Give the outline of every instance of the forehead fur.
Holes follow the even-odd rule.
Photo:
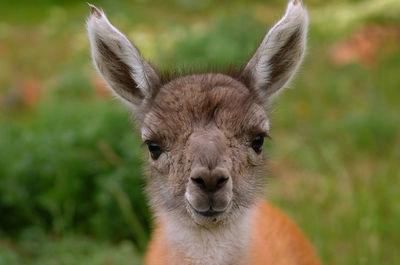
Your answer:
[[[245,134],[255,134],[267,131],[267,116],[264,109],[259,105],[253,95],[245,85],[229,76],[221,74],[203,74],[199,75],[192,75],[186,76],[176,79],[161,87],[157,94],[148,104],[147,113],[144,118],[142,132],[143,140],[157,140],[163,143],[163,138],[168,138],[168,140],[173,140],[181,137],[186,138],[193,130],[215,126],[229,134],[228,136],[239,136]]]

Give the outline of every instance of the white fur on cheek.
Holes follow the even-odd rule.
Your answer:
[[[192,199],[190,194],[187,190],[185,193],[185,199],[190,202]]]

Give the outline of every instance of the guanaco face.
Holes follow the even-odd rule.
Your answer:
[[[285,16],[270,30],[253,56],[238,74],[209,73],[183,76],[174,79],[164,80],[141,56],[133,44],[109,22],[104,13],[92,5],[87,25],[93,60],[97,69],[114,93],[131,108],[137,119],[143,142],[148,145],[149,153],[148,180],[148,193],[152,207],[157,215],[169,214],[194,226],[215,227],[222,223],[227,223],[244,213],[256,202],[262,181],[260,171],[263,164],[263,143],[270,131],[268,109],[269,100],[288,83],[301,62],[304,53],[308,23],[307,14],[300,0],[294,0],[289,3]]]
[[[158,213],[168,211],[201,225],[212,225],[225,221],[253,203],[261,180],[255,171],[262,163],[262,143],[269,130],[267,114],[264,109],[244,85],[230,77],[218,74],[185,76],[174,80],[162,87],[151,103],[142,123],[142,140],[150,146],[150,165],[149,192],[152,203]]]

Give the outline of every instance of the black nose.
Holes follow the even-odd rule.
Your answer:
[[[214,192],[222,188],[227,183],[229,179],[229,175],[227,170],[223,168],[216,168],[212,170],[210,170],[206,168],[195,168],[194,170],[193,168],[191,175],[190,174],[190,179],[192,182],[203,190],[209,192]]]

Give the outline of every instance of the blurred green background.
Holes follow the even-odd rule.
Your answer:
[[[128,111],[112,98],[94,70],[89,55],[89,46],[85,30],[85,22],[89,9],[84,1],[18,1],[0,0],[0,265],[38,264],[42,265],[81,264],[108,265],[141,264],[143,253],[149,237],[151,220],[143,190],[144,182],[141,171],[145,150],[133,128]],[[292,85],[280,96],[274,112],[272,131],[273,142],[266,147],[271,166],[268,190],[265,198],[282,208],[306,233],[315,246],[324,264],[400,264],[400,133],[400,0],[304,0],[310,11],[311,24],[307,57]],[[126,33],[147,58],[161,69],[180,67],[202,68],[207,65],[218,66],[244,64],[269,27],[282,16],[286,6],[286,0],[233,0],[225,1],[167,0],[106,1],[91,1],[105,10],[112,23]]]

